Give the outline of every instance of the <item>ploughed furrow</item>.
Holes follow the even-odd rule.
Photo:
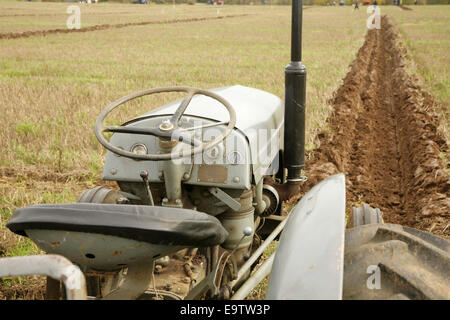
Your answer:
[[[438,119],[434,111],[434,99],[421,89],[416,80],[407,74],[404,65],[404,56],[407,51],[396,43],[396,35],[387,17],[382,17],[381,29],[368,31],[364,45],[360,49],[343,84],[336,92],[331,102],[334,108],[333,114],[328,121],[331,129],[319,135],[320,147],[311,153],[306,164],[306,171],[309,181],[305,186],[305,191],[327,176],[343,171],[347,178],[347,212],[353,206],[364,202],[381,209],[385,223],[396,223],[432,232],[450,239],[450,177],[444,161],[447,150],[446,141],[437,133]]]
[[[203,17],[193,18],[179,19],[160,21],[147,21],[130,23],[112,24],[105,24],[88,27],[77,29],[70,29],[66,28],[62,29],[41,30],[35,31],[28,31],[16,33],[0,33],[0,39],[15,39],[32,37],[37,36],[46,36],[54,34],[69,33],[81,33],[94,31],[98,31],[110,29],[118,29],[132,26],[136,26],[164,24],[184,23],[214,20],[238,17],[248,16],[250,14],[237,14],[235,15],[218,16],[210,17]]]

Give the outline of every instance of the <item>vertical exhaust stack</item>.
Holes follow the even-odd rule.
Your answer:
[[[291,62],[285,69],[285,111],[284,144],[284,166],[287,170],[287,182],[303,181],[301,171],[304,166],[305,150],[305,108],[306,86],[306,67],[301,63],[302,53],[301,43],[302,35],[302,0],[293,0],[292,5],[292,22],[291,45]]]

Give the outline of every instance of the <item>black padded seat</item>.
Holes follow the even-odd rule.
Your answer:
[[[228,236],[228,232],[223,227],[217,218],[204,213],[186,209],[155,206],[127,205],[105,204],[75,203],[73,204],[51,204],[35,205],[20,209],[15,211],[11,220],[7,223],[7,227],[13,232],[23,236],[27,236],[25,230],[35,229],[48,230],[60,230],[104,234],[160,245],[200,246],[205,247],[222,244]]]

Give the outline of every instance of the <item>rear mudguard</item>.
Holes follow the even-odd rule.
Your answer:
[[[293,209],[280,238],[268,286],[266,298],[271,300],[302,299],[342,299],[345,225],[345,177],[342,173],[325,179],[310,190]]]

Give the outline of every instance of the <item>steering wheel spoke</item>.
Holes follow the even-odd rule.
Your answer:
[[[186,128],[182,128],[178,129],[182,132],[191,131],[193,131],[208,128],[214,127],[222,125],[228,125],[229,121],[224,121],[220,122],[204,125],[193,127]]]
[[[106,127],[104,128],[104,132],[122,133],[135,134],[150,135],[155,136],[168,137],[171,135],[167,133],[162,131],[157,128],[143,128],[139,127],[121,126],[109,126],[111,127]]]
[[[121,98],[107,106],[100,114],[96,121],[94,131],[97,138],[104,147],[112,152],[122,156],[137,160],[146,160],[155,161],[175,159],[194,155],[221,142],[228,136],[235,126],[236,120],[235,112],[232,106],[224,99],[216,93],[202,89],[186,87],[168,87],[166,88],[159,88],[140,91]],[[153,94],[162,93],[167,92],[185,92],[186,96],[181,102],[175,113],[171,116],[167,126],[161,126],[157,128],[148,128],[129,126],[103,126],[103,122],[108,115],[116,108],[125,103],[134,99]],[[161,138],[179,141],[193,146],[188,154],[175,154],[171,153],[138,155],[124,150],[114,146],[102,134],[106,132],[145,135],[151,135]],[[218,122],[213,124],[190,128],[179,128],[178,123],[192,99],[196,94],[207,96],[221,103],[228,111],[230,120],[226,122]],[[212,141],[208,142],[204,142],[196,138],[190,131],[220,125],[227,125],[221,135]]]
[[[178,127],[178,123],[181,117],[187,108],[193,97],[196,93],[195,91],[189,91],[187,96],[183,99],[180,105],[172,116],[170,120],[171,123],[176,127]]]

